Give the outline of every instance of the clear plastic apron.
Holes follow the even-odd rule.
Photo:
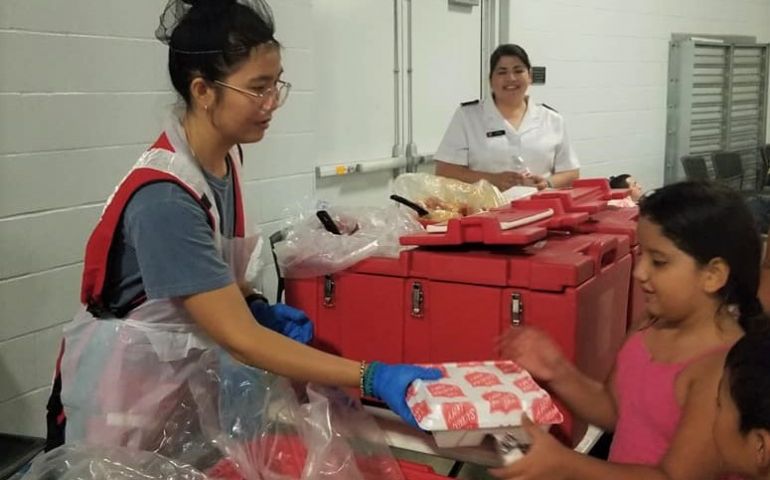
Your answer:
[[[157,451],[164,440],[164,431],[173,415],[184,401],[191,399],[189,382],[206,366],[199,361],[203,353],[215,347],[214,343],[191,319],[179,299],[147,300],[122,319],[96,319],[84,307],[64,329],[65,349],[61,365],[62,388],[61,397],[67,419],[66,442],[90,443],[105,446],[127,446],[140,449]],[[247,230],[245,238],[221,239],[222,254],[230,265],[237,281],[244,281],[246,270],[254,271],[263,242],[257,230]]]

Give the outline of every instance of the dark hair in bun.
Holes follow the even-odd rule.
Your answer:
[[[211,82],[224,79],[241,63],[247,59],[253,49],[264,45],[281,46],[274,36],[275,31],[272,12],[268,4],[262,0],[170,0],[160,19],[160,25],[156,31],[156,37],[169,46],[168,69],[173,86],[189,107],[190,103],[189,85],[194,78],[199,76]]]

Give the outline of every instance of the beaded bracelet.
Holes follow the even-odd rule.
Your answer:
[[[363,396],[365,396],[365,373],[367,369],[368,365],[366,361],[361,361],[360,364],[359,371],[360,383],[359,385],[362,397]]]
[[[380,366],[380,362],[375,361],[368,364],[365,370],[363,377],[363,395],[369,397],[374,397],[373,386],[374,380],[374,376],[376,369]]]

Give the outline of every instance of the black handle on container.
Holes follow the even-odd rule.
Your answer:
[[[414,210],[415,210],[420,217],[428,215],[430,212],[418,204],[411,201],[405,198],[395,194],[392,194],[389,198]]]
[[[340,235],[341,233],[339,229],[329,214],[326,210],[319,210],[316,214],[317,217],[326,230],[331,233],[336,235]]]

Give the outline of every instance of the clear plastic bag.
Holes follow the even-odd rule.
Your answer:
[[[79,445],[65,445],[36,458],[21,480],[206,480],[206,476],[191,466],[176,462],[155,453],[131,449],[126,447],[106,447]]]
[[[421,232],[423,228],[412,215],[394,206],[389,206],[384,208],[366,207],[330,207],[326,210],[340,233],[336,234],[327,230],[318,218],[315,211],[307,212],[294,217],[288,222],[284,240],[275,244],[274,249],[281,273],[286,278],[306,278],[329,274],[345,269],[370,256],[397,257],[404,248],[399,243],[399,238],[404,235]]]
[[[172,324],[137,320],[96,320],[78,317],[65,330],[66,349],[62,364],[63,383],[62,398],[68,420],[66,436],[71,445],[89,445],[99,448],[119,447],[151,452],[206,473],[221,465],[238,475],[219,477],[274,480],[327,478],[330,472],[346,472],[345,479],[401,478],[391,473],[398,470],[380,431],[358,402],[348,398],[342,391],[302,385],[298,390],[285,378],[241,364],[195,329],[193,324]],[[91,456],[82,451],[62,450],[57,465],[98,465],[106,457],[98,450]],[[163,320],[175,311],[169,306],[155,309],[156,320]],[[125,464],[138,461],[141,468],[143,458],[128,456]],[[377,466],[375,475],[366,470],[373,465]],[[116,466],[120,465],[123,457],[117,456]],[[71,455],[72,461],[60,460]]]
[[[332,478],[347,480],[402,480],[403,476],[385,441],[383,434],[371,416],[366,413],[359,402],[338,389],[308,384],[296,389],[286,378],[240,364],[221,351],[218,355],[219,369],[206,369],[206,380],[197,384],[193,394],[200,409],[203,429],[225,455],[218,462],[205,470],[209,477],[235,480],[259,478],[266,480],[280,480],[297,479],[308,480]],[[216,400],[211,394],[216,391]]]
[[[423,219],[428,221],[439,222],[458,217],[474,214],[505,205],[506,201],[500,191],[488,181],[484,180],[471,184],[454,179],[423,173],[405,173],[396,178],[393,185],[393,193],[419,205],[429,212]]]
[[[307,384],[294,385],[286,378],[241,364],[220,348],[212,348],[187,361],[179,384],[185,392],[176,396],[173,408],[157,410],[155,433],[144,444],[127,447],[114,437],[90,437],[87,444],[68,444],[36,461],[25,479],[40,480],[56,478],[126,480],[141,479],[304,480],[338,479],[349,480],[403,480],[398,463],[393,457],[378,426],[357,400],[338,389]],[[141,395],[144,400],[158,396],[158,391],[147,390]],[[114,380],[118,385],[122,379],[120,371],[116,371]],[[122,438],[136,440],[136,435]],[[160,384],[159,391],[168,386]]]

